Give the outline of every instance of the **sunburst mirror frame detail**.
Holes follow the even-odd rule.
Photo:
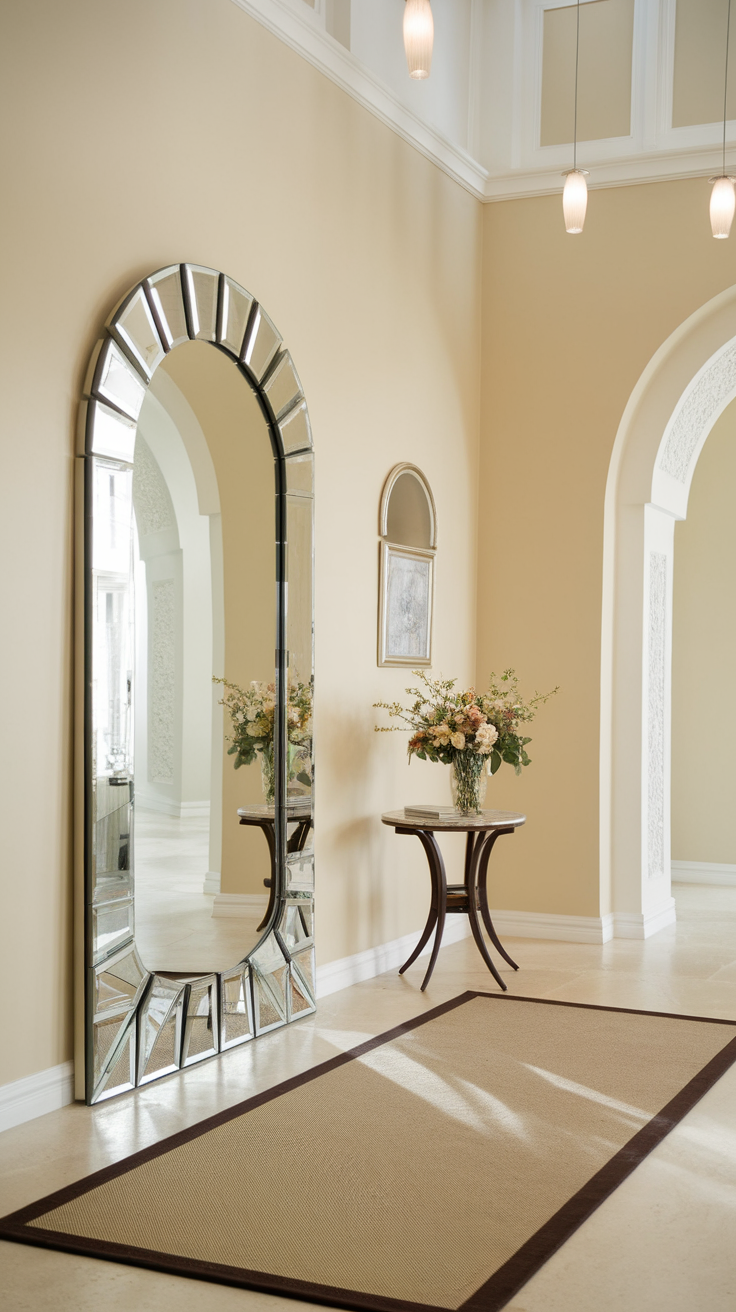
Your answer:
[[[287,851],[286,705],[290,635],[286,585],[310,589],[308,612],[313,617],[313,560],[288,563],[289,523],[306,524],[313,543],[313,462],[311,429],[306,401],[291,356],[275,326],[254,297],[222,272],[192,264],[175,264],[155,272],[136,285],[112,313],[90,359],[79,416],[77,458],[77,693],[75,862],[76,878],[76,1096],[91,1104],[132,1089],[241,1044],[315,1011],[314,912],[314,860],[311,845],[294,855]],[[138,415],[155,370],[169,352],[189,339],[208,342],[231,358],[257,397],[270,437],[275,469],[276,640],[275,795],[275,887],[271,913],[256,947],[230,968],[212,974],[173,977],[148,970],[135,950],[132,847],[118,842],[115,878],[97,878],[111,816],[98,813],[93,712],[95,666],[92,627],[95,479],[117,470],[131,478]],[[119,838],[132,831],[133,771],[125,769],[117,780]],[[311,629],[306,646],[313,652]]]

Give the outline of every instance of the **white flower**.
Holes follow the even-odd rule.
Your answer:
[[[482,754],[488,754],[499,737],[497,729],[491,724],[484,724],[477,729],[475,734],[476,742],[476,749]]]
[[[456,732],[450,735],[450,742],[452,746],[458,750],[461,750],[465,748],[465,735],[460,732]]]

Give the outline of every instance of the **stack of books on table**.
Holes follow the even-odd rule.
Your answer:
[[[453,806],[444,806],[429,804],[425,805],[404,806],[404,814],[407,819],[417,820],[426,819],[438,821],[458,814]]]

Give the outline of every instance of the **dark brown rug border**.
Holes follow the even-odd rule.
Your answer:
[[[470,990],[359,1045],[88,1176],[0,1219],[0,1238],[197,1279],[363,1312],[448,1312],[447,1308],[366,1294],[213,1263],[29,1227],[29,1222],[101,1185],[327,1073],[475,999],[522,1002],[723,1025],[736,1029],[736,1021],[725,1019],[483,992]],[[704,1096],[736,1061],[736,1036],[643,1127],[502,1266],[456,1312],[498,1312]]]

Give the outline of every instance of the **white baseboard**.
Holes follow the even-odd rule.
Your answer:
[[[674,923],[676,919],[674,899],[669,899],[665,905],[650,913],[609,913],[601,917],[586,917],[541,913],[492,910],[492,918],[500,936],[535,938],[578,943],[604,944],[614,938],[645,939]]]
[[[666,905],[653,913],[610,913],[602,917],[588,917],[504,910],[491,910],[492,919],[500,937],[542,939],[574,943],[605,944],[614,937],[645,939],[676,921],[674,899]],[[392,969],[398,968],[410,953],[417,940],[415,933],[351,956],[317,967],[317,998],[323,997]],[[458,941],[471,933],[466,918],[452,917],[447,921],[442,945]],[[421,956],[429,955],[432,944],[431,939]]]
[[[219,892],[215,895],[212,913],[213,917],[239,917],[252,916],[256,913],[265,911],[268,903],[268,895],[256,894],[224,894]]]
[[[181,803],[152,794],[143,789],[136,790],[136,804],[138,809],[167,815],[180,819],[210,819],[210,804],[208,800],[185,802]]]
[[[209,800],[201,800],[199,801],[182,802],[179,807],[179,814],[180,818],[189,818],[210,819],[210,804]]]
[[[419,935],[418,931],[376,947],[327,963],[317,968],[317,998],[323,997],[401,966],[416,945]],[[470,930],[466,917],[452,916],[446,922],[443,938],[443,945],[459,941],[469,936]],[[431,950],[432,939],[420,956],[427,956]]]
[[[221,875],[219,872],[207,871],[203,884],[203,893],[206,895],[219,895],[221,887]]]
[[[613,918],[615,923],[615,938],[643,940],[650,937],[667,927],[676,923],[676,908],[674,899],[670,898],[663,906],[652,912],[644,913],[615,913]]]
[[[491,917],[500,936],[542,939],[578,943],[604,944],[614,936],[614,917],[610,914],[603,917],[586,917],[546,913],[540,913],[491,909]]]
[[[0,1131],[6,1130],[52,1111],[58,1110],[74,1101],[74,1068],[72,1060],[0,1087]]]
[[[703,884],[721,886],[736,886],[736,864],[676,861],[672,860],[671,865],[672,882]]]

